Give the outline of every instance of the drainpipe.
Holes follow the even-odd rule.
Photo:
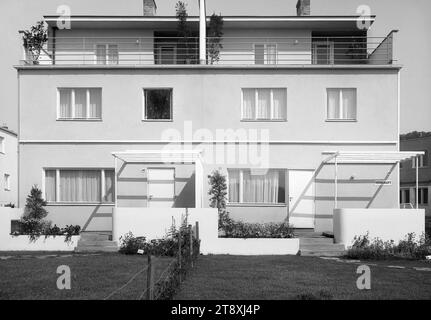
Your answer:
[[[205,0],[199,0],[199,58],[200,64],[206,64],[206,17]]]

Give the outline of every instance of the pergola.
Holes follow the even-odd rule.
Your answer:
[[[195,164],[195,208],[201,208],[203,203],[203,171],[201,150],[125,150],[127,151],[111,152],[114,157],[115,175],[115,207],[117,207],[118,185],[118,162],[120,161],[124,164],[132,163],[139,164],[153,163],[166,164]]]
[[[335,187],[335,210],[338,206],[338,164],[396,164],[400,162],[414,158],[416,170],[416,209],[418,209],[419,179],[419,157],[425,154],[425,152],[407,151],[409,152],[375,152],[353,151],[332,151],[328,152],[323,152],[324,155],[329,155],[329,157],[323,161],[323,163],[335,165],[335,175],[334,179]]]

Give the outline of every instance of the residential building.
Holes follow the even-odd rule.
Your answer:
[[[18,170],[17,166],[18,162],[18,143],[17,134],[11,130],[6,126],[2,126],[0,129],[0,196],[0,206],[8,206],[17,204],[18,192]]]
[[[430,159],[431,149],[431,135],[421,137],[401,138],[400,147],[402,151],[409,151],[416,150],[423,151],[425,155],[421,155],[415,162],[415,159],[402,162],[400,170],[400,202],[402,206],[415,207],[418,203],[419,208],[425,209],[427,218],[431,216],[431,209],[430,205],[431,193],[431,163]],[[416,166],[418,170],[418,190],[416,190]]]
[[[399,151],[399,115],[400,68],[393,56],[394,31],[382,38],[369,38],[357,16],[311,16],[306,1],[299,1],[298,16],[225,16],[219,56],[211,64],[215,39],[206,39],[199,27],[199,17],[189,16],[190,37],[185,40],[177,31],[176,17],[156,16],[154,1],[144,1],[143,16],[71,16],[71,29],[59,29],[57,16],[45,16],[50,38],[37,64],[27,57],[17,66],[19,86],[19,140],[20,181],[19,206],[23,205],[32,185],[37,184],[42,188],[48,203],[49,219],[59,225],[80,224],[84,230],[109,231],[112,227],[112,215],[115,207],[175,207],[180,208],[209,207],[207,175],[218,169],[228,178],[228,210],[232,218],[249,222],[280,222],[286,219],[297,228],[331,231],[333,208],[399,208],[399,179],[396,160],[373,159],[372,155],[395,154]],[[377,17],[362,18],[370,27]],[[344,161],[334,160],[343,153]]]

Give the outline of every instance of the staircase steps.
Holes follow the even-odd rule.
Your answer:
[[[300,242],[300,252],[301,256],[313,256],[336,257],[343,256],[345,253],[345,249],[344,245],[340,244],[335,244],[333,238],[329,238],[317,233],[311,233],[302,235],[304,236],[299,236]]]
[[[81,236],[79,240],[75,249],[75,252],[118,252],[118,244],[116,241],[112,241],[112,233],[107,231],[108,232],[85,231],[81,232]]]

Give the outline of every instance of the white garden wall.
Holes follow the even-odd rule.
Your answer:
[[[11,220],[18,220],[22,215],[23,209],[0,207],[0,251],[73,251],[76,246],[80,236],[72,236],[70,242],[65,242],[65,236],[52,236],[45,238],[45,236],[40,237],[34,241],[31,241],[28,235],[12,236],[11,233]]]
[[[404,239],[410,233],[414,233],[419,237],[425,230],[425,211],[422,209],[415,210],[407,209],[335,209],[333,221],[334,227],[334,237],[336,243],[344,244],[347,247],[351,245],[355,236],[363,236],[368,232],[371,239],[378,237],[384,241],[388,241],[392,240],[397,242]]]

